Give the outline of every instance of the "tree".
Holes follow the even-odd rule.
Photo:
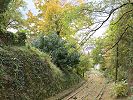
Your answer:
[[[103,0],[102,4],[101,2],[100,2],[96,4],[93,10],[94,25],[95,23],[96,27],[92,28],[86,33],[84,37],[81,41],[80,44],[82,45],[86,43],[96,31],[102,27],[109,19],[112,19],[112,21],[111,21],[108,33],[109,33],[105,39],[101,41],[105,42],[103,41],[108,42],[103,46],[105,46],[103,50],[102,54],[104,57],[105,65],[114,66],[110,68],[107,69],[110,69],[112,72],[117,63],[117,65],[119,65],[119,69],[118,67],[119,73],[119,77],[126,79],[127,79],[127,76],[124,75],[128,75],[128,81],[129,87],[133,86],[133,81],[132,83],[133,78],[132,77],[133,67],[131,67],[132,63],[131,56],[132,50],[131,47],[132,35],[132,30],[133,20],[131,20],[133,15],[132,16],[133,12],[133,2],[130,1],[132,0]],[[104,15],[104,18],[99,19],[97,16],[101,16]],[[116,50],[118,43],[119,45],[119,50]],[[130,63],[130,67],[128,67],[129,65],[129,61]],[[96,59],[98,58],[96,55]],[[116,63],[116,60],[117,61],[119,62]],[[117,53],[115,52],[118,51]],[[131,60],[126,60],[129,59]],[[125,73],[127,72],[128,74]],[[89,8],[88,10],[90,10]],[[128,56],[129,54],[130,56]],[[113,74],[115,74],[114,72]],[[125,20],[126,19],[128,20]],[[129,70],[126,70],[127,69]],[[124,71],[125,70],[127,71]]]
[[[8,4],[10,3],[11,0],[1,0],[0,3],[1,6],[0,6],[0,22],[3,20],[3,13],[5,12],[8,6]],[[0,31],[2,29],[0,24]],[[1,24],[1,23],[0,23]]]
[[[133,7],[130,3],[128,6],[127,4],[124,8],[120,9],[116,16],[112,21],[110,25],[108,32],[107,30],[108,36],[107,40],[107,45],[109,45],[109,47],[106,46],[106,52],[112,52],[107,56],[109,56],[111,61],[107,61],[112,63],[109,64],[113,66],[117,66],[117,67],[118,71],[118,78],[122,78],[127,79],[128,76],[128,80],[129,88],[133,86],[132,81],[133,79],[132,74],[133,70],[132,63],[132,45],[133,38],[132,31],[133,33],[132,29],[133,21],[131,20],[133,15]],[[118,49],[116,48],[119,48],[119,51]],[[127,19],[126,21],[124,20]],[[117,70],[116,73],[117,75]],[[130,89],[129,92],[130,94]],[[116,65],[120,65],[118,66]],[[111,45],[113,46],[110,46]],[[117,49],[117,52],[116,50]],[[115,63],[116,62],[118,63]]]
[[[43,37],[45,36],[41,36],[40,39],[39,39],[34,42],[33,41],[33,46],[34,46],[43,52],[48,53],[50,55],[51,55],[53,63],[55,64],[62,69],[66,67],[66,68],[71,67],[73,68],[74,67],[79,63],[80,59],[79,60],[80,55],[79,52],[76,51],[76,47],[73,45],[72,45],[68,42],[64,40],[56,34],[48,34],[50,35]]]
[[[132,6],[133,4],[133,2],[130,2],[130,0],[121,0],[117,1],[113,0],[103,0],[101,4],[101,2],[96,3],[92,3],[93,5],[93,10],[92,8],[93,12],[93,19],[95,20],[93,24],[97,27],[92,28],[88,27],[90,29],[85,35],[87,36],[84,36],[84,37],[80,43],[82,45],[88,41],[91,37],[92,36],[94,35],[96,31],[100,29],[104,24],[112,18],[113,18],[112,15],[116,14],[117,11],[119,11],[124,8],[128,6]],[[124,15],[129,13],[130,12],[132,11],[126,11],[128,12],[125,11],[121,17],[125,16]],[[101,17],[103,16],[105,18],[100,18],[99,20],[98,16]],[[118,21],[122,19],[120,17],[120,19]],[[90,9],[86,9],[89,10],[90,12]]]
[[[93,63],[94,65],[99,64],[102,66],[104,61],[103,59],[104,59],[102,55],[103,51],[102,51],[104,48],[104,42],[102,38],[99,38],[95,39],[95,44],[94,42],[95,46],[95,47],[92,51],[91,55],[93,59]]]
[[[5,13],[1,13],[0,18],[0,29],[3,30],[7,30],[8,28],[12,28],[16,29],[20,27],[18,26],[22,26],[22,21],[23,23],[22,16],[22,15],[19,9],[20,7],[24,7],[25,6],[25,2],[22,0],[11,0],[13,1],[8,0],[10,1],[10,3],[5,1],[7,1],[7,0],[4,1],[7,2],[4,4],[8,4],[8,5],[5,11],[3,12]]]
[[[4,12],[5,12],[6,8],[7,10],[8,4],[9,4],[11,0],[1,0],[0,3],[1,7],[0,5],[0,14]]]
[[[71,37],[78,31],[82,28],[86,26],[90,26],[92,24],[92,20],[90,16],[88,15],[92,12],[86,11],[83,9],[90,7],[88,8],[92,7],[90,5],[86,5],[82,3],[80,3],[76,5],[69,3],[62,3],[61,0],[48,0],[50,1],[43,2],[39,2],[36,4],[36,8],[39,10],[39,14],[35,15],[30,11],[29,12],[27,15],[28,15],[28,19],[25,21],[27,22],[26,25],[32,32],[37,33],[43,33],[47,34],[52,33],[56,33],[61,36],[66,38],[70,38]]]
[[[77,74],[79,74],[83,76],[84,78],[84,73],[89,70],[89,69],[93,67],[92,62],[93,62],[89,54],[87,55],[81,55],[80,57],[80,61],[76,68]]]

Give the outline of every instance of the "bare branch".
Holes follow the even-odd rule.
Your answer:
[[[6,27],[8,27],[10,25],[12,25],[10,24],[16,20],[13,20],[9,22]]]
[[[80,44],[84,44],[86,41],[88,39],[94,34],[95,34],[95,32],[101,28],[105,22],[107,22],[113,13],[117,10],[127,5],[132,4],[133,6],[133,3],[126,3],[116,8],[111,10],[107,18],[102,22],[100,26],[95,29],[90,31],[89,34],[90,32],[94,32],[91,34],[90,35],[88,34],[85,38],[83,38],[83,39],[80,43]],[[85,41],[85,42],[82,41],[86,40]],[[88,35],[89,35],[89,36],[88,38]]]
[[[128,29],[129,28],[131,28],[131,26],[128,26],[121,35],[116,43],[102,54],[108,53],[107,52],[115,47],[120,41]]]
[[[110,24],[110,25],[114,25],[118,23],[126,14],[132,12],[133,10],[130,10],[126,12],[114,23]]]

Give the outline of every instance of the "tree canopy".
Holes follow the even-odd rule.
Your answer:
[[[10,0],[12,1],[9,0],[10,2],[7,3],[6,1],[9,1],[7,0],[6,0],[2,3],[6,2],[5,4],[6,6],[7,4],[6,9],[2,14],[1,12],[0,19],[0,29],[3,30],[7,30],[8,28],[12,28],[17,29],[21,27],[19,26],[23,26],[22,25],[23,20],[21,12],[19,8],[21,7],[25,7],[25,2],[22,0]]]
[[[39,13],[37,15],[33,15],[33,14],[30,10],[28,13],[27,25],[26,25],[29,29],[35,33],[40,33],[42,32],[46,34],[53,33],[55,33],[54,32],[63,37],[65,37],[67,38],[73,35],[82,28],[86,26],[88,26],[92,25],[92,19],[90,15],[91,12],[84,11],[85,8],[91,8],[91,6],[89,5],[84,4],[79,0],[78,1],[77,5],[69,3],[64,3],[60,1],[62,0],[48,0],[50,1],[42,2],[38,2],[36,5],[37,10],[38,8]]]
[[[8,6],[8,4],[9,4],[11,0],[1,0],[0,3],[1,7],[0,5],[0,14],[4,12]]]

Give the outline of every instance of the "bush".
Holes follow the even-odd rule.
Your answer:
[[[116,97],[118,97],[127,96],[128,92],[128,87],[126,86],[128,86],[126,82],[124,81],[120,81],[122,82],[119,82],[113,85],[112,90],[112,95]]]
[[[6,45],[14,45],[16,42],[16,35],[11,32],[6,31],[8,32],[6,32],[0,31],[0,44],[3,45],[1,44]]]
[[[76,51],[75,46],[73,46],[64,40],[56,34],[50,34],[50,35],[43,37],[45,36],[41,36],[40,38],[33,42],[33,46],[34,46],[40,50],[47,53],[51,55],[53,63],[57,65],[58,67],[62,68],[64,66],[68,66],[73,67],[77,65],[80,61],[79,57],[80,57],[79,53]]]
[[[18,41],[17,44],[20,46],[24,46],[26,42],[24,41],[28,38],[26,38],[26,34],[23,32],[18,32],[18,39],[17,37]]]
[[[24,46],[26,42],[25,43],[26,38],[26,34],[23,32],[19,32],[16,34],[15,34],[11,32],[6,31],[8,32],[4,32],[0,31],[0,45],[15,45]]]

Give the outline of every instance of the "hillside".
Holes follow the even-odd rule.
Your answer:
[[[71,71],[66,70],[62,71],[58,68],[51,62],[51,57],[46,54],[39,51],[34,48],[11,46],[13,47],[5,46],[4,47],[0,47],[0,91],[0,100],[28,100],[43,100],[60,92],[64,90],[81,81],[81,78],[75,74]]]

